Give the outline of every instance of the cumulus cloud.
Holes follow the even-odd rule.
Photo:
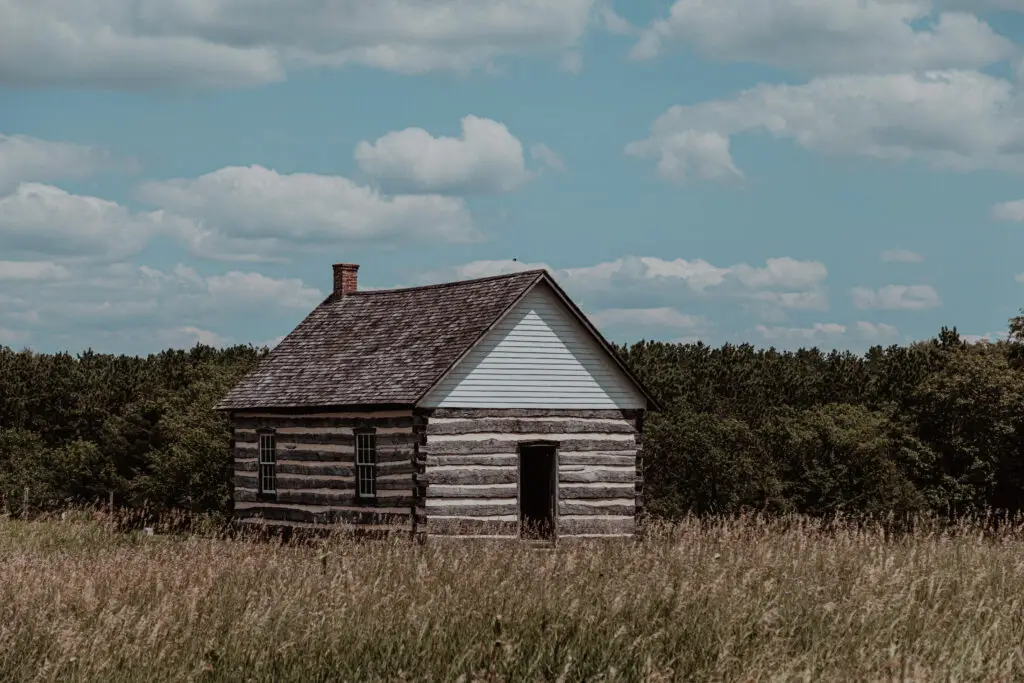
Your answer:
[[[1024,222],[1024,200],[1015,201],[998,204],[994,206],[991,212],[992,218],[998,221],[1009,222]]]
[[[372,188],[358,185],[344,177],[302,173],[284,174],[257,165],[248,167],[226,167],[195,178],[155,181],[143,184],[137,193],[141,199],[160,208],[165,230],[178,236],[196,256],[227,260],[261,260],[321,245],[343,242],[380,242],[397,239],[462,242],[478,239],[469,211],[462,199],[438,195],[386,195]]]
[[[290,68],[357,64],[408,74],[442,70],[464,71],[492,65],[496,59],[507,55],[546,54],[563,58],[576,52],[594,16],[595,0],[566,0],[556,3],[537,0],[480,0],[470,3],[459,0],[378,0],[372,3],[361,0],[296,0],[284,8],[278,1],[260,0],[243,3],[231,0],[102,0],[86,4],[73,0],[36,0],[25,2],[0,2],[0,82],[22,85],[91,85],[109,88],[148,88],[158,86],[226,87],[254,85],[281,80]]]
[[[138,252],[160,228],[163,219],[160,214],[134,213],[116,203],[90,196],[75,195],[53,186],[36,183],[21,183],[13,193],[0,198],[0,248],[5,255],[27,257],[48,256],[68,260],[98,259],[113,260]]]
[[[307,286],[300,279],[294,278],[275,279],[256,272],[243,272],[233,271],[222,275],[212,276],[205,279],[206,289],[214,300],[230,301],[236,305],[244,304],[248,305],[263,306],[269,301],[273,301],[277,306],[301,310],[313,309],[325,296],[318,290]]]
[[[874,343],[891,342],[897,338],[899,334],[899,330],[893,325],[884,323],[874,323],[867,321],[856,321],[855,328],[858,334],[862,339]]]
[[[69,270],[63,266],[48,261],[0,261],[0,281],[40,281],[66,279],[70,276]]]
[[[99,148],[57,141],[49,141],[21,135],[0,135],[0,195],[12,191],[22,182],[51,182],[55,180],[84,177],[112,163],[111,154]]]
[[[167,346],[176,348],[189,347],[199,344],[216,347],[224,347],[230,345],[230,338],[223,336],[211,331],[192,326],[185,326],[178,328],[172,328],[164,332],[166,336],[168,331],[171,335],[184,337],[185,343],[177,342],[173,339],[168,339]]]
[[[701,259],[668,259],[630,256],[589,266],[556,269],[543,262],[530,263],[507,260],[477,261],[422,275],[422,282],[440,281],[453,277],[460,278],[483,277],[540,268],[548,269],[564,286],[587,292],[601,292],[627,296],[635,289],[645,296],[654,288],[700,294],[734,294],[755,295],[759,292],[775,290],[796,294],[816,289],[826,281],[828,272],[824,264],[816,261],[803,261],[787,257],[767,259],[762,267],[743,263],[720,267]]]
[[[683,181],[693,178],[711,181],[725,181],[743,178],[745,174],[736,166],[731,153],[731,141],[727,135],[715,131],[675,130],[662,135],[656,140],[652,139],[629,143],[625,149],[626,154],[640,158],[657,157],[657,174],[665,180]]]
[[[355,157],[361,169],[390,191],[459,194],[507,192],[517,189],[534,176],[526,169],[522,144],[501,122],[469,115],[461,120],[461,137],[435,137],[422,128],[410,128],[386,134],[372,143],[363,140],[356,146]]]
[[[924,69],[977,68],[1014,57],[1020,49],[973,14],[957,11],[935,13],[936,7],[922,0],[831,0],[822,3],[803,0],[764,0],[753,3],[742,0],[676,0],[667,17],[656,20],[642,32],[630,55],[636,59],[649,59],[662,52],[666,44],[677,42],[689,44],[704,56],[723,61],[748,61],[805,71],[840,73],[889,73]]]
[[[531,146],[530,151],[532,158],[539,161],[551,169],[561,172],[566,172],[566,167],[562,158],[544,143],[536,143]]]
[[[934,168],[965,172],[986,169],[1024,172],[1024,97],[1018,87],[1005,79],[971,71],[947,71],[922,74],[844,75],[822,77],[801,85],[759,85],[727,99],[670,108],[655,121],[647,138],[627,144],[625,154],[656,160],[658,174],[666,180],[681,182],[689,179],[726,180],[742,176],[729,150],[730,139],[740,134],[762,132],[824,154],[878,159],[894,162],[919,162]]]
[[[942,10],[959,10],[975,12],[977,13],[989,11],[1012,11],[1024,13],[1024,7],[1019,0],[935,0],[935,8]]]
[[[840,345],[844,343],[864,343],[875,344],[895,341],[900,334],[897,328],[889,324],[864,321],[857,321],[851,326],[835,323],[814,323],[809,327],[796,327],[759,325],[754,329],[760,338],[774,345],[782,347],[816,345]]]
[[[219,275],[202,276],[192,267],[179,263],[173,270],[165,271],[142,266],[135,277],[135,288],[137,292],[149,292],[156,296],[172,292],[175,296],[189,298],[196,307],[220,310],[230,309],[259,309],[269,307],[281,309],[309,310],[321,302],[326,295],[316,289],[308,286],[299,278],[273,278],[257,272],[230,271]]]
[[[854,306],[859,309],[898,310],[924,310],[942,306],[942,301],[935,289],[928,285],[888,285],[875,289],[864,287],[856,287],[851,290],[851,298]]]
[[[106,265],[79,263],[63,268],[52,277],[43,277],[50,269],[30,264],[11,267],[0,263],[0,275],[13,270],[33,277],[5,280],[0,301],[0,327],[21,330],[32,343],[49,349],[62,348],[78,350],[89,345],[107,352],[153,352],[168,346],[190,346],[198,341],[216,346],[265,338],[270,332],[290,328],[325,297],[324,293],[297,278],[275,278],[257,272],[232,270],[214,274],[202,274],[184,263],[167,270],[121,263]],[[245,338],[255,328],[268,327],[259,337]]]
[[[676,330],[695,330],[705,328],[708,323],[699,316],[685,314],[675,309],[667,307],[660,308],[634,309],[607,309],[599,311],[590,317],[592,322],[599,327],[625,327],[664,328]]]
[[[919,253],[906,249],[896,248],[884,250],[880,255],[880,261],[888,263],[919,263],[924,261],[924,257]]]
[[[814,323],[811,327],[805,328],[757,325],[755,330],[764,341],[780,343],[787,345],[795,343],[800,344],[815,344],[837,339],[846,334],[847,330],[846,326],[836,323]]]
[[[1006,332],[988,332],[984,334],[962,334],[960,338],[968,344],[993,343],[1006,340],[1008,336]]]
[[[686,331],[685,339],[714,328],[708,320],[736,316],[748,319],[753,315],[767,320],[783,320],[792,311],[826,311],[829,307],[825,282],[829,273],[821,262],[799,260],[788,257],[767,259],[763,265],[740,264],[717,266],[701,259],[669,259],[630,256],[583,267],[557,268],[545,263],[504,260],[477,261],[421,274],[417,281],[422,284],[503,274],[541,268],[548,270],[567,291],[602,328],[606,326],[619,337],[637,338],[641,334]]]

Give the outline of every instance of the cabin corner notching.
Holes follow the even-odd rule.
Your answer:
[[[429,536],[566,538],[633,535],[642,506],[640,429],[645,412],[658,406],[546,271],[529,272],[411,289],[357,292],[354,277],[334,279],[344,285],[308,316],[218,407],[231,413],[235,463],[235,513],[239,521],[320,527],[344,524],[365,528],[404,530]],[[377,368],[378,376],[364,376],[366,367]]]

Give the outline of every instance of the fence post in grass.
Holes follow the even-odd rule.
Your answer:
[[[25,486],[23,490],[23,495],[22,516],[24,519],[28,519],[29,499],[29,487]]]

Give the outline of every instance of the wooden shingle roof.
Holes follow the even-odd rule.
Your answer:
[[[534,285],[546,275],[542,269],[513,274],[413,288],[348,292],[342,296],[331,295],[307,316],[251,373],[242,379],[216,407],[221,410],[268,409],[339,406],[412,405]]]

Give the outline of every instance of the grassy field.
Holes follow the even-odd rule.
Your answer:
[[[116,534],[90,521],[0,522],[0,681],[214,681],[645,681],[908,680],[1007,681],[1024,679],[1024,526],[1007,529],[991,539],[965,525],[951,533],[924,531],[887,543],[881,533],[848,527],[826,530],[807,520],[687,522],[645,540],[565,545],[547,553],[515,545],[332,541],[322,548],[186,537]]]

